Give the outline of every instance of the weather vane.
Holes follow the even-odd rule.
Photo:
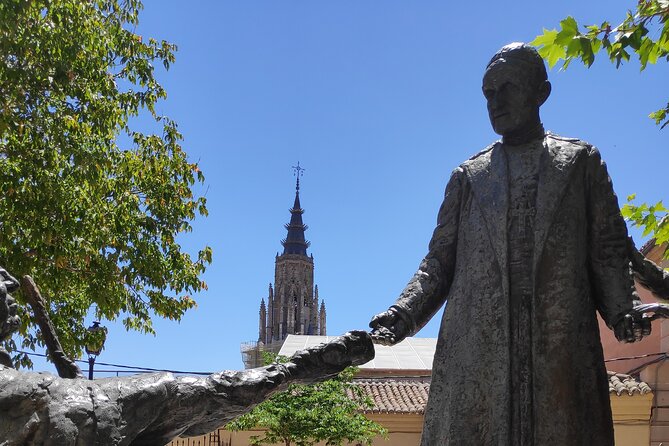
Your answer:
[[[291,166],[294,171],[294,175],[297,177],[296,190],[299,191],[299,180],[305,170],[305,169],[301,167],[299,162],[298,160],[297,166]]]

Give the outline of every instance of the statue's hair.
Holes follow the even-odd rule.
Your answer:
[[[486,70],[490,69],[493,65],[504,62],[512,62],[520,65],[529,72],[532,81],[536,86],[547,80],[547,71],[543,60],[535,48],[525,43],[519,42],[515,42],[506,45],[496,52],[486,66]]]

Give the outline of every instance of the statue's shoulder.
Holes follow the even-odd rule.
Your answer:
[[[556,159],[560,159],[564,163],[568,164],[577,163],[583,160],[599,158],[599,151],[591,144],[581,139],[566,137],[547,132],[546,139],[549,151]]]
[[[546,138],[550,143],[561,148],[575,150],[583,150],[590,151],[593,147],[591,144],[585,141],[578,138],[564,136],[555,134],[551,132],[546,132]]]
[[[546,138],[552,139],[558,141],[572,143],[578,144],[581,143],[585,143],[581,139],[573,137],[569,137],[561,135],[558,135],[547,130],[546,134]]]
[[[490,161],[491,154],[493,150],[501,141],[496,141],[482,150],[472,156],[465,161],[459,167],[465,171],[477,171],[483,168],[484,169],[489,165]]]
[[[501,143],[502,142],[498,140],[489,145],[482,150],[473,155],[469,158],[462,164],[464,164],[468,163],[472,161],[479,160],[480,158],[484,158],[488,157],[490,153],[497,145]]]

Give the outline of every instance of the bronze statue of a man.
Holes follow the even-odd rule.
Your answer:
[[[529,446],[533,445],[612,446],[614,442],[608,385],[596,315],[597,310],[621,341],[635,341],[649,331],[630,317],[634,296],[626,227],[604,163],[595,147],[582,141],[545,132],[538,111],[552,92],[543,61],[531,46],[516,43],[505,46],[491,58],[482,82],[492,128],[503,138],[457,167],[451,175],[428,252],[413,278],[390,309],[374,317],[371,324],[377,342],[393,344],[419,331],[447,300],[441,324],[421,445],[426,446],[463,445]]]

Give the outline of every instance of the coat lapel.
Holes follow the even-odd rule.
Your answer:
[[[473,194],[483,214],[489,232],[491,243],[495,252],[502,274],[507,274],[507,222],[508,200],[508,178],[506,157],[500,143],[496,142],[489,150],[485,151],[478,156],[466,162],[463,166],[470,182]]]
[[[536,211],[534,223],[535,240],[534,245],[533,268],[535,272],[542,254],[547,235],[553,221],[558,206],[562,200],[572,172],[580,153],[583,153],[582,146],[573,142],[577,140],[558,139],[549,134],[545,139],[545,149],[540,161],[538,188],[536,202]]]
[[[503,274],[507,274],[507,258],[508,254],[507,235],[508,192],[508,168],[505,154],[500,142],[496,142],[487,150],[463,164],[464,169],[471,185],[473,193],[485,219],[494,251]],[[539,175],[534,228],[535,236],[533,265],[535,271],[543,251],[544,245],[558,206],[562,199],[571,174],[583,147],[575,140],[557,138],[549,134],[545,139],[545,150],[540,161]]]

